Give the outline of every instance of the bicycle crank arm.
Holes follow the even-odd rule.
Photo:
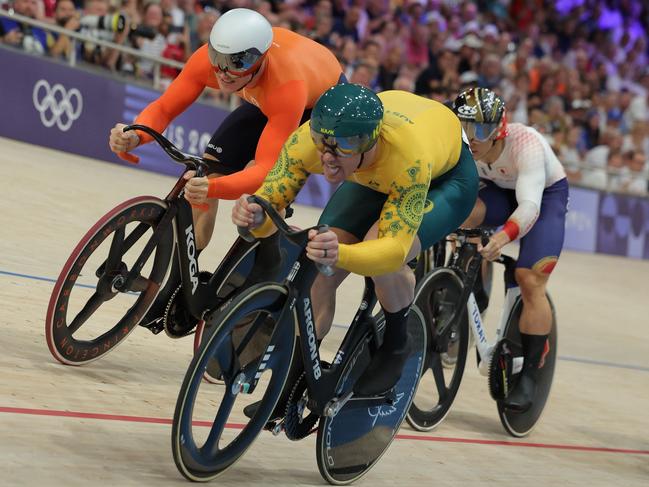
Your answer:
[[[336,415],[342,408],[353,396],[353,390],[346,395],[341,398],[335,398],[328,402],[325,407],[322,414],[326,417],[335,417]]]

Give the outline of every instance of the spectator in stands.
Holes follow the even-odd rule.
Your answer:
[[[622,151],[627,151],[632,150],[646,154],[649,154],[649,122],[642,120],[636,120],[633,124],[629,133],[623,137]]]
[[[368,60],[358,63],[354,68],[351,77],[349,78],[349,82],[359,84],[368,88],[373,89],[376,87],[376,80],[378,72],[378,67],[375,60],[368,59]]]
[[[123,44],[129,36],[129,22],[124,21],[118,22],[111,19],[111,22],[107,23],[103,21],[104,17],[109,14],[110,8],[109,0],[85,0],[83,13],[80,19],[81,28],[80,33],[90,37],[107,41],[111,41],[117,44]],[[82,59],[87,62],[107,67],[112,70],[116,70],[120,57],[120,53],[113,49],[103,47],[91,41],[87,41],[82,44],[81,53]],[[123,15],[120,12],[113,15]]]
[[[28,52],[36,54],[46,54],[49,50],[49,44],[52,42],[50,37],[46,31],[40,28],[21,23],[5,17],[0,17],[0,37],[3,43],[9,44],[23,49]],[[14,0],[12,6],[15,13],[34,19],[38,18],[38,12],[43,10],[42,0]]]
[[[555,142],[555,147],[558,146],[557,155],[565,170],[570,182],[581,183],[581,172],[583,161],[578,146],[581,135],[581,128],[578,126],[572,126],[566,130],[560,140],[559,144]]]
[[[204,44],[208,42],[210,33],[213,26],[220,16],[217,11],[212,9],[208,9],[198,14],[196,24],[196,31],[190,33],[190,47],[186,52],[186,56],[187,58],[197,49]]]
[[[331,49],[335,47],[335,42],[336,36],[332,32],[334,20],[331,15],[318,15],[315,19],[315,29],[310,36],[315,41]]]
[[[625,189],[629,193],[642,196],[647,196],[649,193],[649,165],[647,162],[647,155],[648,153],[640,151],[633,151],[633,155],[628,162],[628,166],[630,170],[630,180]]]
[[[377,81],[381,91],[394,89],[395,81],[399,75],[403,55],[402,48],[396,45],[388,51],[379,68],[379,72]],[[410,84],[402,85],[403,86],[410,86]],[[412,91],[413,87],[409,90],[406,91]]]
[[[358,7],[352,7],[347,10],[343,19],[336,19],[332,31],[338,34],[342,38],[349,38],[356,42],[360,41],[360,34],[357,25],[361,17],[361,9]]]
[[[73,0],[57,0],[54,15],[55,22],[59,26],[72,31],[77,31],[80,27],[80,14],[76,9]],[[54,57],[69,57],[73,48],[73,43],[70,37],[63,34],[52,33],[53,42],[50,48],[50,55]]]
[[[148,32],[146,36],[139,35],[132,38],[133,45],[142,52],[154,56],[161,56],[167,45],[167,40],[161,31],[161,27],[163,23],[163,11],[159,3],[150,2],[145,5],[143,15],[141,27],[146,28]],[[154,71],[154,62],[146,59],[140,59],[137,64],[136,71],[136,76],[145,78],[149,78],[153,77]]]

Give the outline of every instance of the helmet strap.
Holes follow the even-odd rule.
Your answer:
[[[360,168],[364,161],[365,156],[365,152],[363,152],[362,154],[361,152],[361,157],[358,165],[356,169],[357,171]]]
[[[252,75],[249,81],[244,84],[238,91],[240,91],[246,88],[255,78],[259,72],[260,72],[266,61],[266,59],[264,59],[259,65],[257,69],[253,72],[251,73]]]

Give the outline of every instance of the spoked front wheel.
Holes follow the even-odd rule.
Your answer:
[[[151,239],[167,209],[166,202],[154,197],[139,197],[125,202],[115,208],[99,220],[86,234],[75,248],[62,269],[51,295],[48,308],[45,327],[47,344],[53,356],[63,364],[72,365],[81,365],[97,359],[111,350],[131,332],[144,316],[156,297],[170,265],[173,252],[173,229],[171,225],[161,231],[154,244]],[[129,273],[145,248],[150,241],[152,246],[148,257],[130,285],[126,283]]]
[[[550,392],[553,379],[557,353],[557,325],[555,308],[549,296],[548,297],[552,312],[552,327],[548,339],[548,348],[544,360],[543,365],[537,372],[537,385],[535,395],[530,409],[524,412],[515,412],[504,408],[502,400],[497,401],[498,412],[502,425],[509,434],[515,437],[525,437],[531,432],[538,422],[542,414]],[[503,336],[512,343],[512,349],[518,353],[519,359],[522,358],[522,352],[519,323],[523,305],[522,299],[518,298],[511,311]],[[518,378],[515,374],[511,379],[510,389],[514,387]]]
[[[235,463],[251,445],[268,421],[278,400],[286,379],[295,344],[294,323],[292,315],[281,319],[281,314],[287,299],[287,289],[279,284],[266,283],[253,286],[240,294],[227,306],[211,316],[215,332],[205,336],[188,369],[179,393],[172,426],[172,450],[175,463],[182,475],[193,481],[207,481],[213,479]],[[202,380],[208,365],[213,362],[218,363],[223,384],[213,384]],[[242,407],[258,400],[262,401],[251,420],[242,415]]]
[[[417,392],[406,418],[411,427],[420,431],[429,431],[441,423],[448,413],[459,389],[465,367],[468,345],[468,322],[465,305],[459,304],[462,291],[462,283],[456,274],[448,268],[439,268],[426,275],[418,285],[415,296],[415,302],[426,317],[428,337],[424,369]],[[452,325],[448,322],[460,305],[461,316]],[[450,330],[444,331],[449,326],[453,326]]]
[[[417,306],[413,305],[409,314],[408,327],[409,342],[411,350],[401,376],[394,389],[394,394],[391,402],[386,401],[377,405],[376,401],[361,398],[349,400],[334,417],[321,418],[319,425],[316,443],[316,454],[319,471],[325,480],[334,485],[346,485],[358,480],[370,470],[387,450],[398,431],[409,408],[422,372],[424,362],[427,336],[424,318]],[[346,381],[356,380],[369,361],[368,340],[363,340],[349,358],[337,390],[346,389]]]

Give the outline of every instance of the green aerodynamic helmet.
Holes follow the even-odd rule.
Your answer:
[[[311,136],[315,145],[320,152],[330,152],[339,157],[349,157],[366,152],[372,148],[378,139],[383,118],[384,111],[382,102],[374,92],[360,85],[347,83],[333,86],[320,96],[312,110],[310,121]]]

